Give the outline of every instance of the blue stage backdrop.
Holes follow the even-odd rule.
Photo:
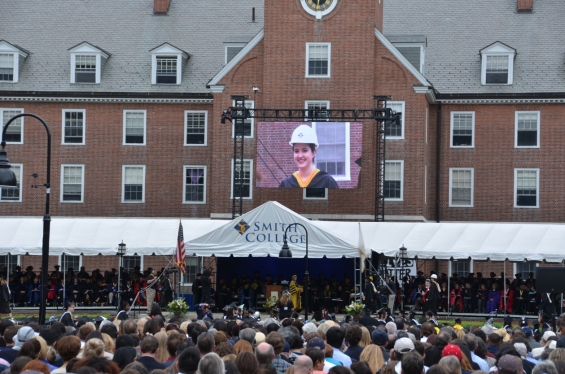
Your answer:
[[[258,271],[263,281],[267,274],[271,274],[276,281],[280,274],[284,279],[290,281],[293,274],[298,275],[298,281],[302,284],[305,270],[305,258],[280,259],[275,257],[219,257],[217,260],[217,279],[225,278],[228,284],[234,275],[239,280],[245,272],[249,278],[253,278],[254,273]],[[311,258],[307,260],[310,277],[317,280],[320,274],[324,274],[328,281],[332,275],[335,275],[338,281],[343,281],[345,274],[349,276],[353,283],[354,273],[354,261],[350,258],[333,259],[323,258]]]

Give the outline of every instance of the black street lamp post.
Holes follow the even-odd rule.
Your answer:
[[[28,113],[22,113],[11,118],[3,128],[0,155],[0,187],[5,188],[17,188],[17,182],[16,177],[7,158],[7,153],[5,150],[6,141],[5,140],[7,129],[13,121],[21,117],[32,117],[40,121],[43,125],[47,133],[47,154],[46,177],[46,182],[44,185],[46,192],[45,213],[43,219],[42,266],[41,272],[40,303],[39,319],[38,321],[39,325],[44,325],[46,317],[46,305],[49,251],[50,231],[51,218],[49,213],[50,203],[50,190],[51,156],[51,132],[49,127],[43,119],[36,115]]]
[[[118,302],[117,306],[118,312],[122,306],[122,295],[121,284],[122,286],[121,278],[121,274],[123,266],[123,257],[126,253],[126,244],[122,241],[118,246],[118,251],[117,255],[119,256],[118,277],[118,291],[117,289],[118,297]]]
[[[292,253],[289,248],[287,240],[287,232],[289,228],[295,225],[300,226],[305,230],[306,236],[305,248],[306,250],[305,263],[304,286],[304,305],[305,321],[309,320],[308,319],[308,314],[309,292],[309,283],[308,260],[308,231],[305,226],[299,223],[292,223],[287,226],[284,233],[283,240],[284,240],[283,245],[279,253],[279,258],[292,258]]]
[[[401,299],[401,304],[400,309],[404,309],[404,302],[405,292],[404,285],[405,287],[404,280],[405,275],[404,272],[404,264],[407,257],[407,248],[405,248],[403,243],[402,245],[399,249],[399,257],[401,265],[401,275],[399,283],[400,287]]]

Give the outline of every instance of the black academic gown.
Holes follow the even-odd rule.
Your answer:
[[[338,188],[336,181],[327,173],[323,171],[319,171],[310,182],[306,188]],[[279,187],[284,188],[298,188],[300,187],[294,175],[291,175],[285,179],[281,182]]]

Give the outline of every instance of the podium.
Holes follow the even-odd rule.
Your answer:
[[[279,300],[282,294],[282,286],[280,285],[266,285],[266,289],[265,296],[267,298],[269,298],[274,295],[277,296],[277,297]]]

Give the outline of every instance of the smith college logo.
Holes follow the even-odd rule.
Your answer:
[[[242,235],[251,227],[243,220],[242,220],[234,226],[234,229],[241,235]]]

